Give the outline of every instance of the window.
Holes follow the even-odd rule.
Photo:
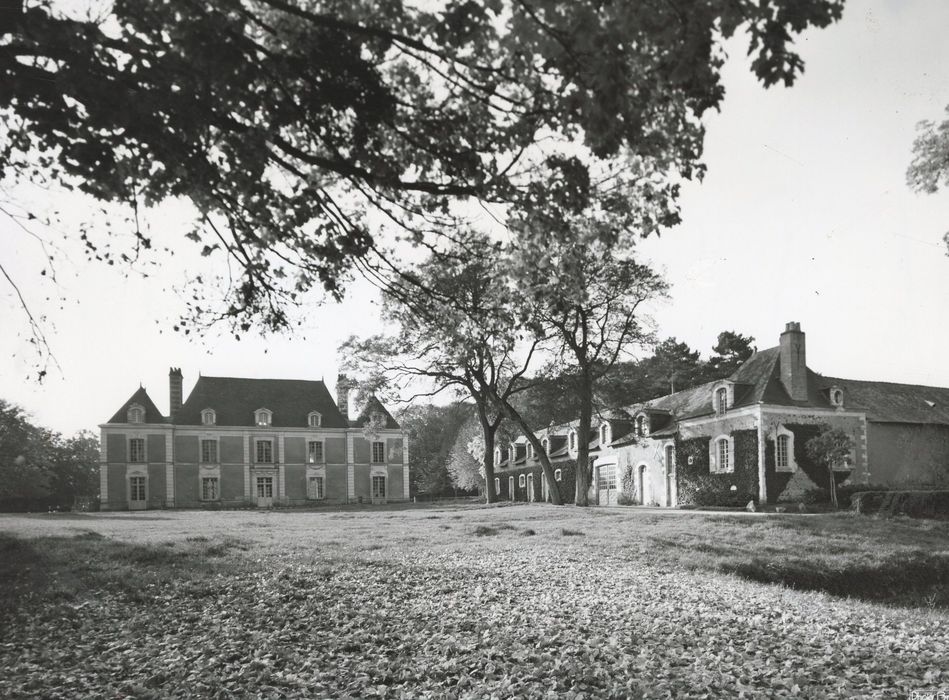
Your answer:
[[[129,462],[142,463],[146,461],[145,450],[145,442],[144,438],[131,438],[129,441]]]
[[[206,464],[217,463],[218,460],[217,455],[217,441],[213,439],[203,439],[201,442],[201,461]]]
[[[495,452],[494,453],[494,459],[495,465],[496,465],[500,464],[501,460],[501,452],[500,448],[496,448]]]
[[[612,464],[600,466],[598,473],[598,490],[616,490],[616,467]]]
[[[377,475],[372,477],[372,499],[386,499],[386,476]]]
[[[722,438],[717,441],[717,454],[718,458],[717,463],[717,470],[720,472],[731,472],[730,451],[729,440],[726,438]]]
[[[665,452],[665,459],[666,469],[667,473],[672,472],[675,466],[675,449],[673,445],[667,445]]]
[[[549,442],[547,438],[544,438],[541,442],[542,449],[545,455],[546,454],[547,454],[549,450]]]
[[[610,427],[609,423],[604,423],[600,428],[600,442],[605,445],[609,444],[610,440]]]
[[[321,463],[324,461],[323,442],[321,441],[308,441],[307,460],[310,463]]]
[[[647,426],[646,416],[641,414],[636,419],[636,435],[640,437],[646,436],[648,432],[648,424]]]
[[[554,471],[554,475],[555,481],[560,482],[562,481],[562,471],[561,469],[557,469]]]
[[[532,459],[536,456],[533,444],[528,443],[527,447],[527,451],[528,457]]]
[[[524,487],[526,484],[526,477],[524,474],[520,474],[518,479],[518,483],[519,487]]]
[[[308,478],[307,487],[307,498],[314,500],[320,500],[324,499],[324,477],[320,476],[313,476]]]
[[[257,498],[273,498],[273,477],[257,477],[256,482]]]
[[[311,412],[308,416],[308,423],[309,427],[321,427],[321,415],[317,412]]]
[[[267,409],[261,409],[255,412],[255,421],[256,425],[261,426],[267,426],[271,425],[272,421],[272,412]]]
[[[202,424],[207,425],[215,425],[216,421],[216,414],[214,410],[210,409],[206,409],[202,411]]]
[[[776,442],[776,469],[787,469],[789,465],[788,453],[789,437],[783,434],[778,436]]]
[[[728,391],[726,387],[721,387],[716,392],[716,406],[718,415],[723,415],[726,413],[728,406]]]
[[[500,479],[496,477],[494,480],[494,485],[495,495],[499,495],[500,491]]]
[[[201,498],[205,501],[214,501],[219,499],[219,478],[215,477],[203,477],[201,480]]]
[[[372,463],[385,463],[385,442],[381,441],[372,442]]]
[[[144,409],[138,405],[134,405],[129,408],[128,413],[128,423],[144,423]]]
[[[271,440],[256,440],[256,463],[273,463],[273,446]]]
[[[129,497],[131,501],[146,501],[146,477],[142,476],[134,476],[129,478],[129,485],[130,493]]]
[[[574,452],[577,448],[577,435],[575,431],[571,431],[569,435],[569,449]]]

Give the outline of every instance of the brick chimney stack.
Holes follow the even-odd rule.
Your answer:
[[[181,369],[172,367],[169,372],[169,395],[170,417],[174,420],[183,403],[183,379]]]
[[[808,397],[805,340],[805,334],[801,331],[799,322],[789,322],[780,337],[780,361],[781,381],[792,400],[799,401],[806,401]]]
[[[340,411],[344,418],[349,419],[349,396],[351,389],[355,386],[355,382],[345,374],[339,374],[337,380],[336,388],[337,398],[337,404]]]

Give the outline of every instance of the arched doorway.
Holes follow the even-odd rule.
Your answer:
[[[509,480],[509,497],[511,501],[515,501],[515,496],[514,477],[510,475]]]
[[[649,490],[649,479],[647,465],[643,463],[637,467],[637,493],[639,497],[639,501],[640,505],[647,505],[649,502],[649,498],[648,494]]]
[[[528,474],[527,479],[527,499],[529,502],[533,502],[536,500],[534,488],[534,474]]]
[[[677,501],[676,484],[675,453],[674,445],[670,444],[666,446],[664,453],[665,457],[666,497],[666,506],[671,507],[675,506]]]

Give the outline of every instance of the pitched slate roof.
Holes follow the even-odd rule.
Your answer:
[[[866,410],[868,422],[893,422],[949,425],[949,388],[825,377],[821,377],[826,387],[837,386],[844,391],[844,410]]]
[[[272,412],[272,426],[277,427],[308,427],[308,413],[315,411],[321,414],[321,427],[342,428],[349,427],[349,422],[341,413],[323,381],[218,377],[201,376],[176,416],[175,423],[181,425],[201,425],[201,410],[211,407],[216,413],[216,424],[222,426],[255,426],[255,410],[265,408]]]
[[[392,416],[375,395],[371,395],[367,401],[358,418],[351,421],[352,427],[361,427],[367,424],[370,420],[373,413],[381,413],[385,419],[384,429],[399,429],[400,425]]]
[[[127,415],[129,407],[133,404],[137,404],[143,407],[145,411],[144,423],[163,423],[168,421],[157,408],[149,396],[145,388],[140,386],[138,390],[131,396],[113,416],[107,423],[128,423],[128,417]]]

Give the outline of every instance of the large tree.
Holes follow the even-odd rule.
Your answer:
[[[913,159],[907,171],[907,181],[910,187],[916,191],[929,194],[937,192],[940,187],[949,187],[949,117],[938,124],[930,120],[921,121],[918,125],[918,133],[913,145]],[[949,231],[943,235],[949,255]],[[949,106],[945,110],[949,115]]]
[[[218,312],[243,328],[258,321],[273,329],[288,326],[287,308],[314,286],[339,296],[348,273],[361,272],[386,285],[402,268],[392,251],[398,240],[427,245],[447,232],[444,219],[456,200],[468,198],[516,206],[536,196],[535,173],[560,168],[565,154],[581,153],[569,167],[588,171],[597,160],[636,164],[649,176],[636,193],[675,202],[678,178],[702,175],[703,115],[722,104],[723,42],[740,30],[748,36],[752,70],[764,84],[792,83],[804,68],[791,37],[811,26],[824,27],[840,17],[844,0],[687,0],[607,3],[590,0],[454,0],[417,7],[394,0],[121,0],[83,12],[72,2],[18,0],[0,11],[0,108],[6,128],[0,148],[1,172],[19,182],[57,183],[129,207],[131,225],[142,248],[152,244],[136,223],[143,208],[173,198],[193,203],[195,226],[189,234],[210,254],[223,250],[236,272],[222,308],[199,296],[194,313]],[[388,226],[372,225],[365,212],[374,210]]]

